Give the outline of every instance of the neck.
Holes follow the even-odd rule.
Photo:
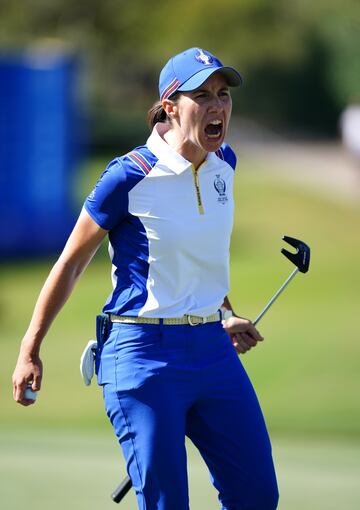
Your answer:
[[[171,128],[164,133],[163,137],[166,142],[178,153],[187,160],[191,162],[196,169],[203,163],[207,155],[206,151],[196,146],[188,140],[178,135],[173,128]]]

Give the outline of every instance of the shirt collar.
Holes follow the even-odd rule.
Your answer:
[[[205,162],[207,162],[211,164],[219,165],[219,161],[221,161],[218,156],[217,156],[215,152],[209,152],[206,157]]]
[[[193,165],[172,148],[162,137],[166,131],[170,128],[166,123],[157,123],[154,127],[152,132],[147,141],[147,145],[150,151],[159,159],[159,163],[163,162],[168,167],[176,174],[180,174]]]

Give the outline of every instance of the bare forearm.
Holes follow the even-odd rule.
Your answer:
[[[84,268],[76,266],[68,262],[63,261],[61,257],[53,267],[41,291],[35,306],[31,321],[23,339],[21,346],[21,351],[25,351],[34,355],[38,355],[41,343],[55,318],[68,299],[81,273]]]
[[[99,246],[106,233],[106,231],[97,226],[83,209],[80,215],[77,223],[60,257],[53,267],[41,291],[34,309],[33,315],[30,324],[22,342],[20,353],[33,354],[31,355],[38,356],[41,343],[55,318],[68,299],[78,279],[89,263]]]

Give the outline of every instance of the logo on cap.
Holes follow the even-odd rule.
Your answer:
[[[206,55],[202,49],[198,49],[198,53],[195,55],[195,59],[201,63],[205,65],[211,65],[213,61],[213,59],[210,55]]]

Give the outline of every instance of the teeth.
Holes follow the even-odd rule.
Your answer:
[[[221,124],[221,120],[214,120],[209,123],[213,125],[217,125]]]

